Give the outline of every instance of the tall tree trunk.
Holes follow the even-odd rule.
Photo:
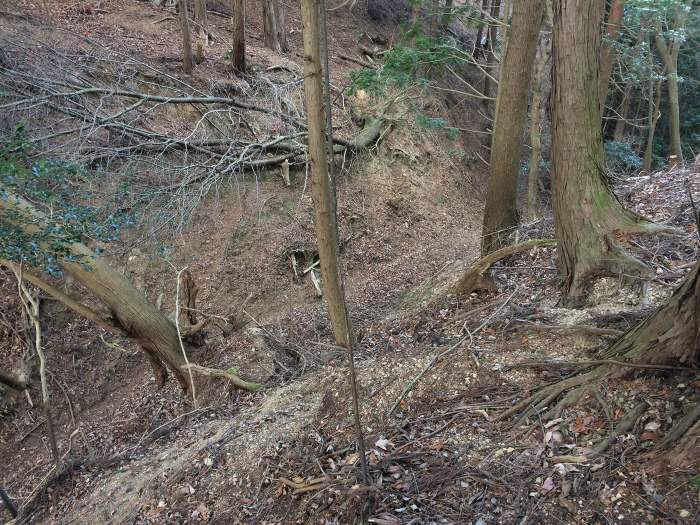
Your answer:
[[[197,39],[195,58],[196,63],[200,63],[204,61],[204,50],[209,44],[209,35],[207,25],[206,0],[195,0],[194,5],[194,19],[196,27]]]
[[[288,49],[285,24],[285,16],[280,4],[279,0],[263,0],[262,4],[263,28],[265,46],[278,53],[286,52]]]
[[[453,0],[445,0],[445,6],[443,15],[441,18],[440,27],[444,30],[448,28],[451,18],[452,11],[453,5]]]
[[[245,33],[245,0],[232,0],[232,13],[233,35],[233,45],[231,55],[232,63],[232,67],[235,72],[243,74],[246,72]]]
[[[482,246],[482,256],[506,245],[509,235],[518,224],[517,197],[519,166],[524,125],[526,117],[528,94],[540,27],[544,11],[544,0],[522,0],[515,3],[511,26],[509,40],[512,44],[507,47],[502,63],[496,106],[494,132],[491,146],[490,171],[483,227]]]
[[[677,52],[669,63],[667,79],[668,101],[669,111],[668,115],[669,121],[669,132],[670,154],[669,158],[670,164],[683,163],[683,158],[680,131],[679,95],[678,84],[677,61]]]
[[[193,69],[193,63],[191,37],[189,24],[189,20],[186,0],[178,0],[178,4],[179,17],[183,41],[182,55],[183,67],[183,71],[187,74],[191,74]]]
[[[544,119],[545,108],[542,103],[544,87],[547,70],[547,65],[551,56],[551,40],[546,35],[542,35],[540,41],[539,56],[536,61],[530,109],[530,119],[531,129],[530,136],[532,149],[531,153],[528,180],[528,220],[534,220],[537,216],[538,179],[542,155],[541,124]]]
[[[355,342],[346,304],[342,273],[339,265],[338,234],[334,202],[334,195],[328,171],[327,144],[326,128],[323,107],[323,96],[320,39],[319,0],[301,0],[304,52],[304,87],[307,118],[309,159],[312,181],[312,197],[314,205],[316,237],[319,255],[323,288],[337,345],[346,349],[348,354],[351,386],[353,394],[353,398],[356,432],[364,482],[368,483],[368,478],[362,427],[360,421],[358,396],[353,357],[353,350]]]
[[[663,36],[661,24],[657,24],[655,39],[657,48],[666,68],[669,110],[669,142],[670,156],[675,157],[674,162],[683,162],[680,128],[678,82],[677,66],[679,52],[684,40],[678,35],[684,27],[687,15],[693,0],[685,0],[685,6],[687,10],[678,5],[674,6],[671,27],[671,39],[668,44]]]
[[[624,141],[625,135],[626,125],[631,99],[632,86],[631,82],[627,82],[623,91],[622,98],[618,111],[618,114],[613,135],[613,141],[620,142]]]
[[[487,60],[486,69],[490,76],[484,76],[484,104],[488,107],[488,99],[491,95],[496,87],[491,77],[496,77],[496,68],[497,60],[495,51],[496,51],[498,32],[498,25],[494,23],[490,23],[487,32],[488,36],[485,51]],[[500,15],[500,8],[501,0],[493,0],[490,12],[492,18],[498,19]]]
[[[115,322],[129,335],[139,342],[152,364],[158,384],[163,385],[167,375],[166,365],[186,391],[190,387],[182,369],[185,364],[176,327],[156,308],[148,302],[143,294],[133,287],[129,281],[83,244],[74,243],[65,247],[74,260],[59,260],[62,269],[86,288],[110,310]],[[43,215],[30,204],[22,199],[5,191],[6,198],[0,198],[0,212],[9,212],[17,208],[37,219],[37,225],[43,221]]]
[[[604,108],[606,100],[615,57],[615,53],[612,44],[618,41],[620,34],[621,22],[624,15],[625,0],[612,0],[605,30],[606,37],[603,41],[601,47],[599,73],[599,98],[601,108]]]
[[[479,14],[479,20],[481,24],[478,29],[475,42],[474,55],[476,58],[485,56],[485,51],[488,39],[489,23],[484,19],[484,14]],[[482,0],[481,9],[483,13],[488,13],[489,0]]]
[[[649,106],[648,109],[648,121],[646,145],[643,162],[643,171],[647,173],[651,172],[653,153],[653,144],[656,126],[660,115],[661,89],[661,80],[654,80],[654,78],[650,78],[648,84],[648,92],[647,97]]]
[[[602,17],[604,0],[593,0],[583,3],[578,0],[554,0],[553,54],[554,58],[552,139],[553,175],[553,204],[560,270],[563,280],[563,303],[577,306],[585,300],[588,280],[603,274],[648,275],[649,270],[642,262],[630,256],[616,244],[626,233],[646,233],[669,229],[656,226],[625,210],[602,178],[604,159],[601,125],[601,112],[597,76],[601,37],[599,28]]]

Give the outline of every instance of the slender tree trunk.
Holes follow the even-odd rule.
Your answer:
[[[618,41],[620,34],[621,22],[624,15],[625,0],[612,0],[605,30],[606,37],[603,41],[601,47],[599,73],[599,96],[601,108],[604,108],[606,100],[615,57],[615,53],[612,44]]]
[[[489,25],[488,21],[485,21],[483,13],[479,17],[481,24],[478,29],[475,44],[474,54],[475,58],[481,56],[485,56],[486,43],[483,42],[484,38],[488,39],[488,35]],[[482,0],[482,12],[487,13],[488,11],[489,0]]]
[[[206,0],[195,0],[194,5],[194,20],[196,25],[197,39],[195,58],[196,63],[200,63],[204,61],[204,50],[209,44],[209,35],[207,25]]]
[[[528,219],[533,220],[537,218],[537,211],[538,179],[542,155],[541,124],[544,119],[545,108],[542,103],[544,87],[548,63],[551,56],[551,40],[542,34],[540,43],[539,56],[536,62],[532,91],[532,95],[530,109],[531,137],[531,154],[528,178]]]
[[[288,50],[285,25],[285,16],[280,4],[279,0],[263,0],[262,4],[263,10],[262,14],[263,18],[263,29],[265,46],[278,53],[282,53]]]
[[[668,100],[669,110],[669,124],[670,164],[683,163],[683,158],[680,131],[679,95],[678,84],[677,61],[677,52],[669,64],[667,79]]]
[[[594,277],[607,274],[648,275],[650,271],[642,262],[630,256],[617,245],[618,239],[629,233],[645,233],[668,230],[668,228],[658,227],[625,210],[602,178],[604,159],[597,74],[601,35],[599,30],[604,0],[592,0],[583,4],[578,0],[555,0],[553,44],[554,65],[552,137],[553,175],[553,203],[560,269],[563,280],[563,304],[579,305],[585,301],[587,284]]]
[[[624,141],[625,136],[626,124],[628,116],[631,98],[632,86],[629,81],[625,86],[618,112],[619,114],[617,118],[613,136],[613,141],[620,142]]]
[[[656,126],[660,115],[661,89],[661,80],[656,81],[650,77],[648,85],[648,93],[647,97],[649,102],[648,115],[648,122],[647,137],[643,163],[643,171],[647,173],[651,172],[653,153],[653,144]]]
[[[495,50],[496,51],[498,32],[498,25],[494,23],[490,23],[487,31],[488,35],[485,51],[487,59],[486,70],[492,77],[496,77],[496,67],[497,62]],[[484,104],[488,107],[488,99],[497,87],[489,76],[485,76],[484,81]],[[500,8],[501,0],[493,0],[490,13],[492,18],[498,19],[500,15]]]
[[[183,67],[183,71],[187,74],[191,74],[193,69],[193,65],[192,48],[187,6],[186,0],[178,0],[178,4],[179,17],[183,41],[182,55]]]
[[[323,287],[337,346],[347,349],[349,360],[350,375],[353,398],[356,430],[364,482],[368,483],[368,478],[363,438],[363,431],[360,422],[358,398],[353,357],[353,350],[355,342],[346,304],[342,273],[339,264],[337,220],[333,201],[334,195],[328,171],[327,144],[326,128],[323,107],[323,96],[320,39],[319,0],[301,0],[301,14],[303,29],[304,57],[304,87],[308,129],[308,145],[312,182],[312,193],[315,215],[315,227]]]
[[[232,0],[233,45],[231,54],[232,60],[232,67],[235,73],[245,74],[246,70],[245,35],[245,0]]]
[[[448,28],[451,18],[452,11],[453,5],[453,0],[446,0],[445,5],[444,12],[440,22],[441,28],[444,30]]]
[[[518,225],[517,196],[520,154],[527,108],[528,94],[540,27],[544,11],[544,0],[522,0],[515,3],[511,26],[509,40],[512,44],[507,47],[502,63],[497,99],[494,132],[491,147],[490,172],[483,227],[482,256],[507,245],[510,233]]]
[[[65,247],[77,262],[64,259],[59,262],[63,271],[72,276],[98,299],[109,308],[115,321],[125,332],[138,341],[152,364],[158,385],[164,384],[167,374],[165,366],[169,368],[185,390],[190,389],[183,372],[184,361],[176,328],[161,312],[147,301],[143,294],[133,287],[130,282],[119,273],[115,271],[101,258],[80,242]],[[22,199],[5,192],[6,198],[0,198],[0,211],[10,212],[16,208],[36,218],[39,225],[43,220],[43,215],[30,204]]]

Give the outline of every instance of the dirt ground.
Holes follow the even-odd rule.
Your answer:
[[[168,251],[140,231],[131,232],[107,251],[112,263],[167,312],[174,311],[176,270],[187,266],[201,289],[197,306],[206,315],[240,319],[239,326],[210,323],[203,346],[191,350],[190,359],[211,367],[235,368],[242,377],[264,383],[266,388],[252,395],[213,381],[200,390],[197,409],[173,381],[160,390],[141,352],[131,342],[110,335],[48,300],[43,302],[43,325],[57,438],[64,461],[59,475],[45,483],[52,464],[37,388],[30,398],[0,392],[0,484],[33,523],[333,523],[580,524],[700,523],[700,437],[670,451],[657,448],[675,418],[700,398],[700,377],[696,374],[639,375],[601,386],[580,403],[553,420],[499,421],[497,416],[536,387],[576,371],[569,362],[589,358],[667,298],[697,258],[698,244],[686,195],[687,183],[700,201],[698,170],[672,170],[627,180],[616,188],[623,203],[639,212],[685,229],[685,237],[634,239],[632,250],[654,268],[657,278],[641,290],[623,287],[617,279],[604,279],[592,290],[591,306],[576,311],[559,307],[555,248],[542,247],[501,261],[492,271],[497,288],[458,298],[448,291],[478,254],[485,164],[466,154],[483,149],[481,136],[467,135],[453,141],[443,131],[420,129],[407,107],[391,113],[391,128],[377,148],[338,163],[338,216],[350,314],[358,335],[357,369],[372,487],[360,486],[345,356],[334,347],[325,307],[308,275],[295,277],[292,261],[304,269],[315,262],[312,205],[304,167],[294,167],[288,188],[275,169],[247,174],[207,195],[184,228],[171,237]],[[22,1],[0,9],[0,36],[17,34],[60,49],[81,45],[81,37],[118,50],[179,78],[179,30],[172,11],[135,0],[109,0],[93,4],[63,0],[52,3],[49,27],[41,2]],[[357,44],[368,37],[390,41],[396,29],[367,20],[359,1],[356,9],[332,11],[329,17],[332,82],[340,91],[357,65],[346,56],[362,60]],[[248,7],[248,54],[253,73],[280,66],[301,75],[301,37],[297,3],[288,1],[291,52],[280,58],[262,47],[259,6]],[[227,2],[209,3],[213,45],[189,82],[207,92],[232,78],[225,56],[230,38]],[[20,363],[25,346],[14,275],[0,271],[0,355],[4,363]],[[553,455],[586,453],[641,399],[648,403],[644,416],[601,457],[581,464],[551,462]],[[419,97],[414,103],[433,115],[451,117],[459,128],[487,129],[480,103]],[[339,96],[333,113],[340,137],[357,133],[350,109],[369,103],[359,97]],[[554,236],[550,217],[520,227],[520,239]],[[157,125],[174,128],[193,116],[181,111]]]

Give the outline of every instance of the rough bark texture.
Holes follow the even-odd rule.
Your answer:
[[[661,80],[656,81],[650,77],[648,84],[648,92],[647,97],[649,106],[648,111],[647,137],[643,162],[643,171],[647,173],[651,171],[653,156],[653,144],[656,126],[660,115],[659,109],[661,100]]]
[[[191,74],[193,69],[193,62],[191,38],[188,15],[187,4],[186,0],[178,0],[178,4],[179,17],[183,41],[183,46],[182,51],[183,71],[187,74]]]
[[[681,364],[697,368],[700,362],[700,262],[698,262],[685,280],[668,301],[653,314],[630,330],[602,355],[607,358],[622,358],[626,361],[663,365],[676,365]]]
[[[515,3],[510,30],[509,40],[513,44],[508,46],[501,65],[501,72],[497,99],[494,132],[491,146],[490,171],[483,228],[482,247],[482,256],[507,244],[509,235],[518,224],[517,197],[519,166],[531,75],[544,8],[544,0],[523,0]]]
[[[606,37],[603,41],[601,47],[599,73],[599,97],[601,108],[604,108],[607,96],[610,79],[612,72],[615,56],[614,50],[611,45],[619,39],[620,33],[621,23],[624,13],[625,0],[612,0],[605,29]]]
[[[595,276],[603,274],[647,275],[648,269],[644,264],[625,253],[617,244],[618,239],[628,233],[640,233],[653,231],[653,225],[624,210],[603,179],[604,159],[598,91],[598,68],[601,35],[599,29],[603,11],[603,0],[594,0],[584,3],[574,0],[555,0],[553,46],[554,61],[552,138],[553,174],[553,203],[556,234],[559,245],[559,262],[563,283],[563,303],[575,305],[581,304],[585,297],[585,285]]]
[[[77,280],[105,305],[110,309],[115,322],[141,345],[153,366],[158,383],[162,385],[167,375],[165,365],[169,368],[185,390],[189,387],[183,372],[184,361],[176,328],[161,312],[148,302],[143,294],[133,287],[129,281],[83,244],[74,243],[67,247],[71,254],[77,257],[79,262],[59,261],[63,270]],[[4,209],[19,208],[36,217],[40,223],[43,216],[31,205],[22,199],[10,195],[7,199],[0,199],[0,213]]]
[[[232,59],[232,65],[234,72],[244,74],[246,70],[245,41],[245,0],[232,0],[233,45],[231,55]]]
[[[200,64],[204,59],[204,50],[209,44],[209,36],[207,28],[206,0],[195,0],[194,5],[194,19],[196,27],[197,40],[195,56],[195,61]]]
[[[262,4],[263,26],[263,33],[265,46],[278,53],[282,53],[288,50],[285,25],[285,16],[280,4],[279,0],[263,0]]]
[[[541,124],[544,119],[545,108],[542,103],[544,87],[548,63],[551,56],[551,39],[543,35],[540,42],[539,56],[536,61],[530,109],[530,132],[531,152],[528,179],[528,218],[532,220],[536,219],[537,213],[538,179],[542,154]]]

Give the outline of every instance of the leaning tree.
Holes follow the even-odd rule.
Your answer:
[[[240,388],[256,391],[261,385],[246,382],[227,372],[196,366],[187,361],[183,339],[196,334],[204,325],[188,326],[173,323],[120,273],[113,269],[106,260],[82,242],[84,237],[111,241],[117,229],[104,238],[105,224],[115,224],[118,220],[111,214],[102,222],[90,207],[80,202],[80,196],[71,201],[69,196],[78,192],[75,182],[66,183],[71,174],[63,163],[31,162],[20,152],[21,146],[0,151],[0,265],[21,271],[23,278],[75,312],[108,330],[136,341],[142,348],[151,364],[158,384],[164,384],[169,370],[186,392],[195,386],[192,373],[224,377]],[[83,301],[51,285],[46,277],[32,273],[32,269],[48,275],[68,274],[84,287],[109,313],[102,313],[90,307]],[[42,203],[50,213],[46,213],[33,203]]]

